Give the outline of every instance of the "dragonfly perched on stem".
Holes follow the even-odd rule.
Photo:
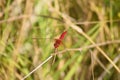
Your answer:
[[[55,39],[54,48],[55,48],[54,53],[58,52],[57,51],[57,49],[62,43],[63,38],[64,40],[66,33],[67,35],[67,31],[65,31],[60,35],[59,39]],[[52,65],[54,62],[56,57],[56,53],[55,56],[53,60],[53,61]]]
[[[63,44],[62,41],[65,37],[65,36],[67,33],[67,31],[64,31],[64,33],[63,31],[58,39],[55,39],[54,46],[54,53],[57,53],[57,50],[60,45]],[[56,54],[54,54],[54,56],[52,64],[55,62]],[[32,38],[35,39],[40,39],[38,38]]]

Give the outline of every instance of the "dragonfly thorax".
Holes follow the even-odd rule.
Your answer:
[[[56,40],[54,44],[54,47],[57,48],[58,48],[61,43],[61,39],[54,39]]]

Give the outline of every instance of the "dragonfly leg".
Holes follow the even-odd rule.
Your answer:
[[[55,55],[54,54],[52,65],[54,64],[56,57],[57,47],[54,51]]]

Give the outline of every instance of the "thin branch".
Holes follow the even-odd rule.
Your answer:
[[[90,72],[92,72],[92,76],[93,80],[94,80],[94,63],[95,59],[94,61],[94,56],[91,49],[90,51],[89,49],[89,51],[91,55],[91,67],[92,71]]]
[[[79,48],[74,48],[66,49],[62,51],[57,52],[57,53],[51,55],[66,53],[64,52],[69,51],[80,51],[89,49],[94,48],[97,46],[102,46],[110,44],[115,44],[120,43],[120,40],[116,40],[112,41],[108,41],[100,43],[97,43],[94,45],[95,44],[87,46]]]
[[[24,80],[34,72],[38,69],[48,61],[53,57],[52,55],[50,56],[44,61],[40,64],[28,74],[22,79],[20,80]]]
[[[37,15],[35,16],[45,17],[43,18],[48,18],[59,21],[60,22],[64,23],[65,22],[61,19],[54,17],[46,15]]]
[[[105,71],[98,77],[98,80],[103,80],[104,76],[108,73]],[[115,63],[117,63],[120,59],[120,54],[112,61]],[[109,70],[114,66],[110,64],[111,65],[108,65],[107,69]]]
[[[0,25],[2,23],[9,22],[13,22],[13,21],[25,18],[28,18],[32,16],[38,16],[46,18],[48,18],[59,21],[60,22],[64,23],[65,22],[61,19],[54,17],[46,15],[21,15],[17,16],[11,17],[5,20],[0,20]],[[99,21],[85,21],[81,22],[74,22],[74,24],[96,24],[101,22]],[[120,19],[115,19],[117,20],[113,20],[113,22],[119,22],[120,20]],[[109,23],[110,21],[111,20],[106,20],[105,23]]]
[[[94,24],[101,23],[101,21],[85,21],[83,22],[75,22],[75,24],[82,24],[80,25],[85,24]],[[112,20],[110,20],[105,20],[104,23],[110,23],[111,21]],[[120,19],[115,19],[117,20],[113,20],[112,21],[113,22],[119,22],[120,20]]]
[[[17,16],[11,17],[5,20],[0,20],[0,24],[3,23],[7,22],[11,22],[17,20],[30,17],[29,15],[19,15],[21,16]]]
[[[105,71],[110,74],[110,72],[102,63],[98,58],[94,56],[95,59],[98,63],[104,70]]]
[[[47,18],[48,18],[59,21],[60,22],[64,23],[64,21],[58,18],[46,15],[21,15],[17,16],[11,17],[5,20],[0,20],[0,25],[2,23],[9,22],[13,22],[13,21],[25,18],[28,18],[33,16],[37,17],[36,16]]]

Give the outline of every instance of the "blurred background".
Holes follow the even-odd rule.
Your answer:
[[[107,59],[111,59],[113,63],[115,63],[118,68],[120,68],[120,29],[120,0],[0,0],[0,80],[21,80],[41,63],[45,60],[52,54],[54,53],[54,47],[55,39],[58,39],[62,32],[67,31],[66,35],[62,42],[57,51],[59,53],[56,57],[54,64],[52,66],[53,57],[48,61],[41,67],[32,74],[24,80],[120,80],[120,73],[111,62]],[[106,54],[108,58],[106,58],[102,53]]]

